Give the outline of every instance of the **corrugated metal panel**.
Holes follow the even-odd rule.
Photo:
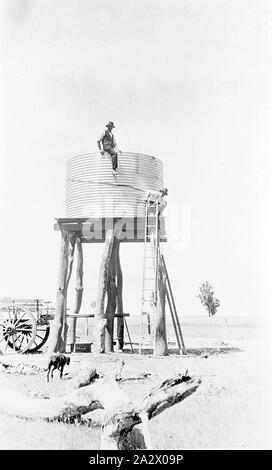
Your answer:
[[[75,156],[68,160],[67,167],[66,206],[66,217],[143,217],[145,214],[144,197],[147,190],[158,190],[163,188],[163,163],[158,159],[147,155],[128,152],[118,156],[118,168],[119,174],[116,179],[112,174],[112,168],[110,158],[99,153],[95,153]]]

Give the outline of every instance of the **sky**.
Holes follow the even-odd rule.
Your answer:
[[[116,138],[121,150],[155,155],[163,161],[165,184],[168,188],[168,242],[163,248],[178,310],[181,315],[206,315],[197,296],[199,285],[204,281],[211,281],[222,304],[217,315],[271,315],[272,172],[271,155],[271,28],[272,4],[267,0],[0,0],[0,209],[1,219],[0,296],[31,297],[55,300],[59,261],[60,234],[53,231],[54,217],[65,217],[65,175],[67,159],[74,155],[96,151],[96,142],[108,121],[114,121]],[[121,259],[124,275],[124,310],[133,314],[140,310],[143,244],[122,244]],[[86,245],[84,249],[84,312],[88,311],[91,301],[96,298],[99,265],[103,247],[99,245]],[[72,303],[74,293],[72,277],[69,299]]]

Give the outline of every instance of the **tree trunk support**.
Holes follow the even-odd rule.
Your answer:
[[[121,267],[120,258],[120,244],[118,240],[117,251],[117,308],[118,314],[123,315],[123,299],[122,295],[123,291],[123,275]],[[124,324],[125,318],[121,316],[117,318],[117,350],[122,351],[124,346]],[[128,328],[127,331],[128,333]],[[132,347],[132,342],[131,345]]]
[[[157,303],[155,311],[154,334],[154,347],[153,354],[163,356],[168,354],[167,338],[166,329],[165,309],[166,301],[166,278],[164,270],[160,259],[159,257],[158,272],[158,290]]]
[[[107,284],[107,305],[105,315],[106,320],[107,320],[105,332],[105,353],[114,352],[114,320],[116,308],[117,292],[116,280],[117,262],[117,252],[119,241],[116,237],[114,237],[111,254],[109,261],[108,273]]]
[[[95,322],[93,342],[93,352],[97,354],[105,352],[113,352],[114,319],[116,308],[116,300],[118,303],[118,307],[121,303],[122,290],[120,287],[120,273],[119,246],[121,228],[117,221],[117,223],[113,229],[108,229],[106,233],[106,238],[104,250],[100,267],[98,291],[96,307]],[[118,267],[119,265],[119,295],[118,292],[116,282],[116,278]],[[107,292],[107,302],[106,313],[104,309],[105,297]]]
[[[55,314],[51,332],[49,351],[52,352],[65,352],[66,328],[66,313],[67,291],[72,269],[75,238],[75,234],[61,229],[61,242],[60,259],[58,283]]]
[[[104,249],[101,262],[99,276],[98,290],[96,306],[95,319],[94,333],[93,340],[93,352],[97,354],[103,353],[105,350],[105,332],[106,320],[104,314],[105,295],[106,295],[108,277],[109,261],[111,256],[114,239],[114,230],[110,229],[106,233]]]
[[[79,237],[77,237],[75,246],[76,250],[76,258],[77,262],[76,267],[75,292],[75,297],[74,306],[71,313],[74,314],[79,314],[82,302],[83,292],[83,252],[81,240]],[[67,320],[68,329],[67,338],[67,352],[73,352],[75,347],[76,341],[76,325],[77,319],[68,317]]]

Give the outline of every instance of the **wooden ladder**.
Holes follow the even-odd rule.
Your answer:
[[[142,345],[144,340],[148,338],[149,342],[153,335],[153,342],[155,338],[153,334],[152,321],[154,316],[154,312],[157,302],[158,278],[159,246],[160,241],[159,232],[159,202],[152,204],[146,202],[145,225],[144,257],[143,264],[143,275],[142,298],[140,326],[139,353],[141,355]],[[145,315],[147,318],[147,334],[144,335],[144,325],[143,319]]]
[[[186,350],[180,323],[168,274],[164,257],[160,252],[159,216],[159,205],[157,201],[154,205],[146,204],[145,227],[145,241],[144,250],[143,273],[143,278],[142,299],[140,325],[139,352],[141,355],[143,342],[147,341],[152,344],[152,348],[154,349],[155,336],[153,327],[155,311],[157,305],[158,285],[158,271],[160,263],[165,274],[166,282],[166,296],[169,307],[178,349],[180,354],[186,354]],[[147,324],[144,325],[144,317],[147,316]],[[144,333],[144,326],[147,330]]]

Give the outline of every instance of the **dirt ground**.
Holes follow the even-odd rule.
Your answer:
[[[48,355],[46,353],[27,355],[1,355],[0,360],[0,386],[9,386],[34,397],[43,395],[52,396],[60,395],[69,389],[72,377],[76,375],[81,359],[90,361],[98,371],[113,376],[119,369],[121,361],[126,361],[122,373],[123,378],[132,378],[144,372],[151,375],[141,381],[127,380],[120,383],[120,387],[126,392],[131,399],[137,401],[148,390],[166,378],[188,370],[190,375],[200,377],[202,382],[198,390],[184,401],[167,410],[150,422],[150,427],[154,449],[263,449],[272,447],[271,355],[271,347],[268,340],[260,339],[243,340],[237,339],[230,342],[208,338],[192,338],[187,341],[188,354],[184,356],[172,355],[164,357],[154,357],[150,355],[133,355],[128,352],[102,355],[98,357],[92,354],[77,353],[71,355],[71,363],[62,382],[56,371],[53,381],[48,384],[46,380],[46,373],[41,369],[46,368]],[[50,423],[21,419],[5,414],[4,403],[0,403],[0,449],[99,449],[101,410],[95,411],[91,417],[91,427],[58,423]],[[7,369],[1,365],[7,362],[15,366]],[[31,365],[35,366],[31,374]],[[17,364],[27,366],[23,368]]]

